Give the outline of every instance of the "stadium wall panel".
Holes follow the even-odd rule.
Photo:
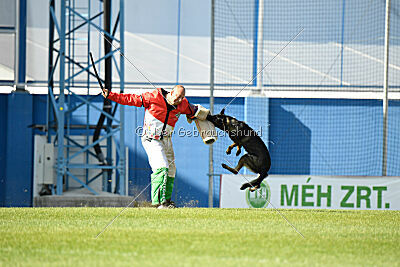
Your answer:
[[[4,206],[5,186],[5,181],[6,173],[5,175],[6,163],[5,161],[6,157],[6,150],[7,134],[6,136],[7,130],[6,132],[7,126],[6,124],[7,120],[6,116],[7,114],[6,110],[7,100],[7,95],[1,94],[0,97],[0,128],[3,130],[0,130],[0,206]]]
[[[4,173],[1,178],[2,196],[2,206],[9,207],[27,207],[32,206],[32,188],[33,174],[32,170],[33,158],[33,133],[32,128],[28,127],[32,124],[33,119],[32,115],[33,107],[33,96],[26,93],[13,93],[6,95],[1,95],[5,104],[1,106],[1,113],[4,114],[5,120],[2,137],[4,137],[5,143],[2,154],[5,156],[3,162],[4,166],[2,173]]]

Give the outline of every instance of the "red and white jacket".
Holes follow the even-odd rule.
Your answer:
[[[127,105],[139,107],[145,107],[145,112],[143,130],[143,134],[147,137],[159,140],[164,136],[171,136],[173,132],[175,125],[179,118],[180,114],[186,114],[193,117],[197,107],[189,103],[185,97],[181,103],[176,106],[174,106],[167,104],[166,97],[167,91],[161,88],[157,88],[151,92],[147,92],[140,95],[132,94],[122,94],[110,92],[108,98],[113,101],[123,105]]]

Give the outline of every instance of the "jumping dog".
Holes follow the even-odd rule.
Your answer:
[[[208,114],[207,119],[211,122],[218,128],[228,133],[229,136],[234,143],[227,148],[226,153],[230,154],[233,148],[237,147],[236,157],[240,155],[242,146],[247,152],[247,153],[241,157],[236,167],[234,168],[222,163],[222,167],[235,174],[237,174],[243,166],[247,167],[251,171],[258,174],[257,178],[248,183],[243,184],[240,189],[243,190],[249,187],[251,192],[259,188],[261,183],[268,175],[271,164],[271,160],[269,152],[266,146],[262,140],[253,129],[244,122],[240,121],[233,117],[224,114],[224,108],[219,114],[215,115]]]

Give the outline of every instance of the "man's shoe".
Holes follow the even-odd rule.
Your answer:
[[[156,208],[159,209],[168,209],[168,206],[167,206],[163,204],[160,205]]]
[[[177,208],[174,202],[170,200],[167,200],[169,210],[170,209]]]
[[[171,209],[176,208],[176,206],[174,202],[170,200],[168,200],[164,201],[160,206],[159,205],[157,209]]]

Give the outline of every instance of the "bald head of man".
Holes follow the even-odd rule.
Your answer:
[[[167,96],[167,100],[169,104],[174,105],[178,105],[181,103],[185,96],[185,88],[181,85],[176,85],[172,90]]]

